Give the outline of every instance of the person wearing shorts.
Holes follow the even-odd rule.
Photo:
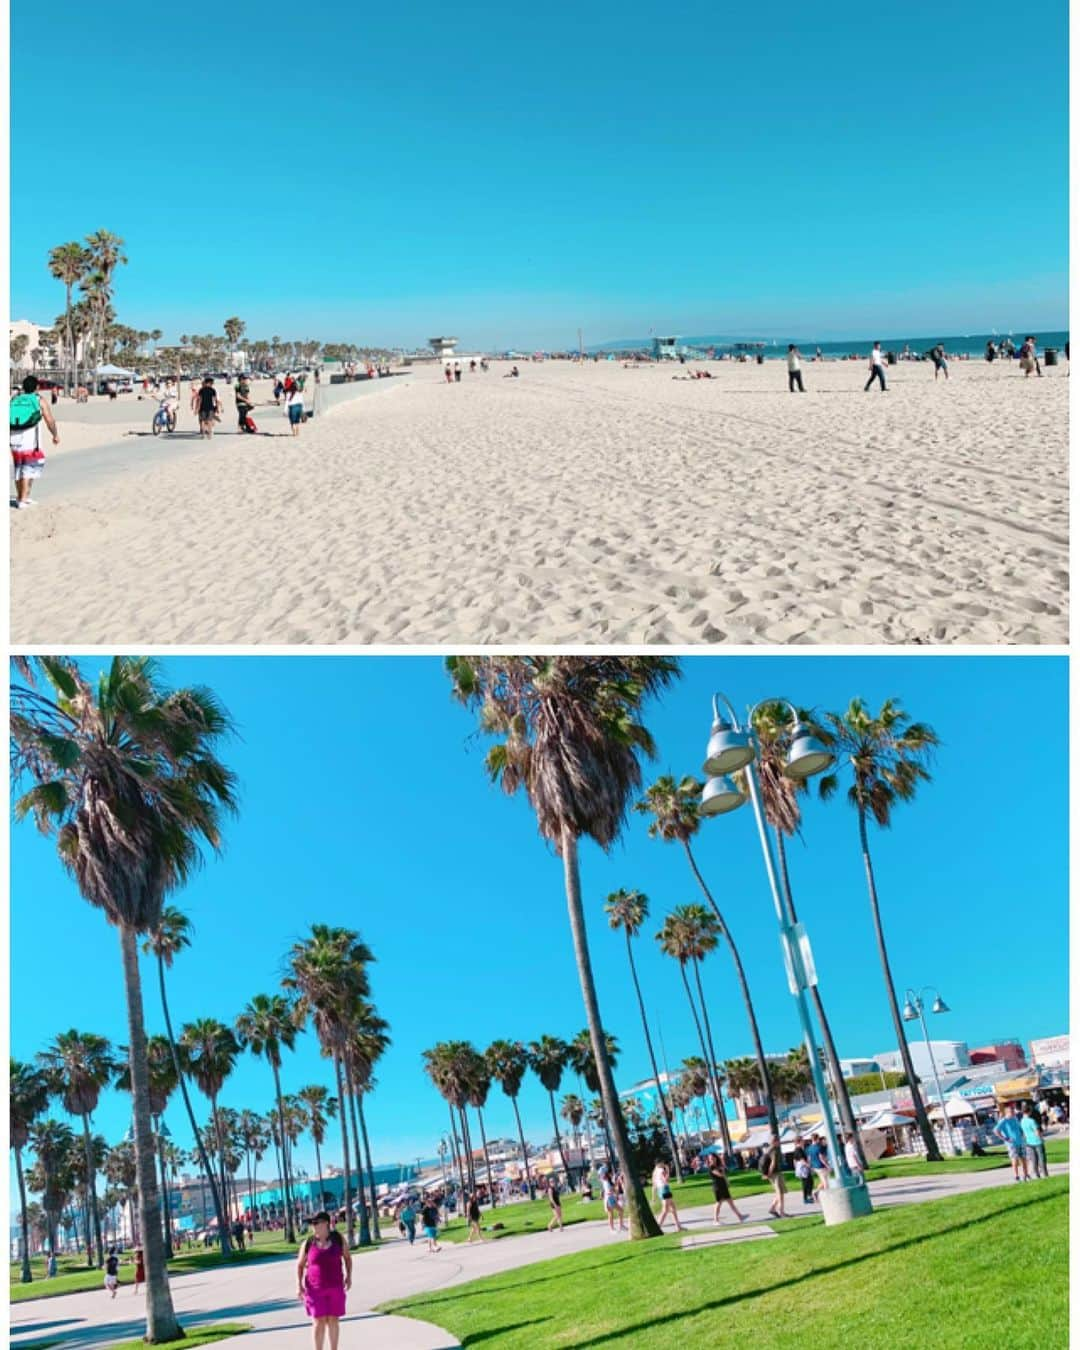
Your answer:
[[[22,401],[31,398],[37,401],[40,417],[34,425],[20,429],[10,429],[9,442],[12,456],[16,497],[16,509],[25,509],[37,505],[31,498],[32,485],[42,473],[45,461],[45,454],[41,442],[41,427],[43,422],[51,435],[53,445],[59,444],[59,434],[51,409],[42,400],[38,392],[37,376],[29,375],[22,382]]]
[[[421,1209],[421,1219],[424,1232],[427,1242],[427,1250],[430,1254],[441,1250],[437,1240],[438,1236],[438,1209],[428,1198]]]
[[[1015,1107],[1010,1104],[1006,1106],[1004,1115],[995,1127],[994,1134],[1005,1143],[1014,1177],[1017,1182],[1026,1181],[1029,1177],[1023,1132],[1020,1123],[1015,1114]]]
[[[219,403],[213,379],[207,375],[204,380],[202,386],[196,390],[193,396],[193,409],[197,415],[199,426],[200,436],[212,437],[214,423],[217,419],[219,411]]]
[[[110,1292],[111,1298],[116,1299],[119,1280],[118,1279],[119,1259],[115,1247],[111,1247],[108,1253],[105,1264],[104,1285],[106,1290]]]
[[[560,1233],[563,1229],[563,1222],[560,1187],[554,1177],[550,1181],[548,1192],[548,1198],[552,1213],[547,1229],[549,1231],[556,1227]]]
[[[749,1217],[738,1210],[732,1199],[727,1178],[724,1159],[717,1153],[711,1153],[708,1158],[708,1167],[714,1198],[714,1208],[713,1223],[720,1223],[721,1206],[726,1203],[741,1223]]]
[[[601,1172],[601,1183],[603,1204],[608,1219],[609,1229],[615,1232],[616,1220],[618,1218],[620,1228],[624,1228],[618,1197],[614,1183],[606,1170]]]
[[[295,384],[287,390],[285,396],[285,409],[291,428],[291,434],[296,438],[299,434],[299,429],[304,417],[304,397],[299,385]]]
[[[786,1218],[784,1210],[786,1187],[784,1182],[782,1154],[778,1136],[774,1133],[771,1137],[769,1147],[765,1150],[762,1162],[762,1174],[773,1189],[774,1199],[768,1211],[771,1216],[778,1218]]]
[[[931,349],[931,358],[934,364],[934,377],[936,382],[940,374],[944,374],[947,381],[949,377],[948,365],[943,344],[939,343],[935,347]]]

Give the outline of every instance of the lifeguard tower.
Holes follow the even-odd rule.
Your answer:
[[[662,337],[654,337],[652,341],[652,355],[654,360],[678,360],[680,355],[679,340],[678,336],[664,336]]]
[[[456,350],[459,338],[450,336],[429,337],[429,344],[437,360],[444,362],[453,360],[459,355]]]

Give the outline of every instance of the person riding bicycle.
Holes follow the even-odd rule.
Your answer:
[[[164,414],[165,419],[170,429],[175,428],[177,420],[179,407],[179,392],[175,385],[169,381],[165,387],[159,401],[159,411]]]

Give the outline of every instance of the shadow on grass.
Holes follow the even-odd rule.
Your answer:
[[[83,1325],[63,1332],[63,1343],[76,1345],[88,1342],[131,1340],[143,1334],[146,1328],[146,1314],[142,1312],[127,1320],[108,1323],[92,1323],[79,1318]],[[182,1327],[201,1325],[208,1321],[221,1322],[286,1308],[298,1307],[296,1299],[275,1299],[223,1308],[217,1307],[184,1310],[177,1314]],[[13,1329],[13,1335],[24,1335],[23,1328]],[[306,1328],[311,1324],[305,1321],[302,1325]],[[141,1300],[137,1306],[143,1308]]]

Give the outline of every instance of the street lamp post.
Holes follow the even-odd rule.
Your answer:
[[[729,700],[719,692],[713,696],[713,722],[703,771],[709,776],[703,790],[701,812],[706,816],[726,814],[742,805],[750,797],[780,933],[790,989],[795,999],[812,1081],[821,1106],[833,1172],[840,1186],[822,1191],[822,1206],[826,1224],[832,1224],[870,1213],[872,1208],[865,1182],[857,1182],[847,1166],[845,1154],[840,1145],[816,1045],[806,990],[818,983],[808,936],[803,925],[796,921],[778,878],[778,870],[763,810],[756,764],[761,749],[752,725],[757,709],[770,703],[781,703],[789,709],[794,720],[783,773],[794,781],[804,781],[829,768],[836,758],[820,741],[811,727],[801,720],[793,704],[784,699],[763,700],[750,709],[743,727]],[[729,776],[741,770],[745,773],[746,792]],[[718,702],[723,703],[729,717],[722,716]]]
[[[921,1023],[937,1091],[939,1103],[944,1117],[950,1148],[954,1156],[961,1156],[963,1150],[957,1147],[942,1088],[925,1018],[924,1002],[922,996],[929,989],[935,996],[931,1011],[934,1015],[950,1011],[935,986],[924,986],[917,993],[909,989],[905,991],[905,1003],[902,1014],[905,1021],[919,1020]]]

